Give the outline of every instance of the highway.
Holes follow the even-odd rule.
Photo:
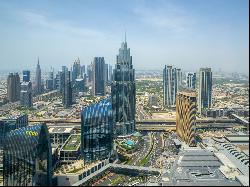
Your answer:
[[[29,119],[29,122],[35,122],[40,123],[44,122],[45,123],[70,123],[79,124],[81,123],[81,119],[76,119],[58,118],[51,118],[49,119]],[[176,122],[176,120],[174,119],[158,120],[154,120],[150,119],[148,120],[136,121],[136,124],[156,124],[175,124]],[[196,122],[197,124],[204,123],[236,123],[236,120],[234,119],[197,119]]]

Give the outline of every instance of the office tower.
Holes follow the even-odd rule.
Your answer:
[[[46,89],[49,90],[53,90],[54,88],[54,73],[51,67],[51,71],[49,73],[49,77],[46,81]]]
[[[111,88],[112,102],[114,118],[115,118],[116,124],[115,128],[117,136],[123,135],[127,135],[132,134],[135,130],[135,115],[136,109],[135,111],[136,100],[135,95],[136,97],[135,78],[135,71],[132,64],[132,56],[130,56],[130,48],[127,48],[126,36],[125,38],[125,42],[122,43],[117,56],[117,62],[113,74],[113,82]]]
[[[178,92],[176,103],[176,128],[178,136],[188,145],[191,146],[196,146],[196,138],[195,140],[196,132],[196,121],[197,103],[197,99],[196,92],[191,90],[188,90],[184,91]]]
[[[176,71],[177,83],[180,87],[181,86],[183,81],[183,77],[182,72],[180,68],[177,68]]]
[[[7,134],[4,145],[4,158],[3,162],[4,168],[4,186],[52,186],[52,157],[50,140],[48,130],[46,124],[36,124],[36,125],[20,128],[12,131]]]
[[[60,87],[61,89],[60,84],[60,76],[61,72],[59,71],[56,75],[53,82],[54,82],[53,86],[54,84],[54,89],[56,89],[60,91]]]
[[[39,62],[39,58],[38,57],[38,62],[36,70],[35,85],[35,94],[41,94],[42,93],[42,89],[41,74],[41,70]]]
[[[186,79],[186,83],[188,88],[195,89],[196,87],[196,73],[188,73]]]
[[[29,80],[29,82],[22,82],[21,86],[20,101],[20,105],[26,107],[32,107],[32,84]]]
[[[75,60],[73,65],[72,72],[72,82],[74,83],[77,78],[81,78],[81,70],[80,59],[78,58],[79,59]]]
[[[87,66],[87,74],[89,84],[91,81],[92,83],[93,77],[93,64],[91,61],[91,64]]]
[[[82,76],[86,73],[85,66],[86,65],[82,65],[81,68],[81,74]]]
[[[28,116],[26,115],[19,115],[21,116],[16,116],[12,118],[6,119],[1,119],[0,122],[0,185],[3,181],[3,150],[4,142],[6,138],[7,133],[8,133],[12,130],[14,130],[22,127],[26,127],[28,124]]]
[[[84,83],[84,79],[80,78],[82,79],[76,79],[74,85],[74,89],[77,93],[82,92],[84,92],[85,84]]]
[[[30,80],[30,71],[28,70],[24,70],[23,73],[23,82],[29,82]]]
[[[164,101],[164,105],[168,107],[174,107],[176,103],[176,95],[178,90],[181,85],[182,81],[182,74],[180,69],[173,68],[172,66],[166,66],[165,64],[165,67],[163,71],[163,83]]]
[[[108,72],[109,69],[108,64],[105,64],[104,76],[105,78],[105,84],[109,83],[108,82],[109,73]]]
[[[201,113],[202,111],[202,109],[209,108],[212,106],[212,73],[211,68],[200,68],[199,75],[199,87],[198,92],[199,90],[198,101],[198,112]]]
[[[81,146],[82,154],[83,158],[86,163],[90,163],[99,160],[109,159],[112,153],[113,141],[113,126],[114,122],[112,112],[112,105],[109,98],[100,101],[100,102],[89,106],[83,109],[81,116],[81,142],[82,142]]]
[[[20,98],[20,78],[18,74],[19,73],[12,74],[14,73],[10,73],[8,76],[7,81],[7,94],[9,102],[15,102],[19,100]]]
[[[113,75],[112,65],[109,65],[109,70],[108,74],[109,72],[108,78],[109,82],[112,82],[113,77],[112,79]]]
[[[92,83],[93,95],[98,96],[104,96],[106,92],[105,91],[105,62],[104,57],[96,57],[94,58],[93,67],[93,81]]]
[[[61,77],[60,82],[61,80],[62,96],[62,102],[65,108],[67,108],[73,104],[72,89],[71,77],[71,73],[66,66],[63,66],[62,69]]]

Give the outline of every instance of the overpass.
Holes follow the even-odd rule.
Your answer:
[[[81,119],[76,119],[58,118],[52,118],[48,119],[29,119],[29,122],[34,123],[55,123],[53,124],[62,123],[80,124],[81,124]],[[144,124],[148,124],[152,125],[153,124],[172,125],[176,124],[176,120],[174,119],[168,119],[164,120],[150,120],[136,121],[136,124],[140,124],[138,125]],[[235,123],[235,119],[197,119],[196,122],[197,124],[202,123]],[[247,122],[246,119],[245,121]]]
[[[95,172],[73,184],[72,186],[83,186],[81,185],[87,182],[94,177],[100,176],[102,174],[106,171],[112,171],[118,174],[135,175],[159,175],[161,174],[161,170],[159,169],[148,167],[134,166],[110,163]]]
[[[62,123],[66,123],[77,124],[81,124],[81,119],[75,119],[59,118],[51,118],[49,119],[29,119],[29,122],[34,123],[55,123],[53,124]]]
[[[176,131],[176,125],[159,125],[153,124],[151,125],[136,125],[136,130],[141,131]],[[210,129],[220,129],[231,128],[237,126],[239,126],[239,124],[233,123],[203,123],[201,124],[197,123],[196,126],[197,129],[205,130]]]
[[[239,116],[235,114],[231,114],[231,117],[237,121],[238,122],[245,125],[249,125],[249,121],[246,120]]]

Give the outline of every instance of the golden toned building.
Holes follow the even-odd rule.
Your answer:
[[[196,123],[197,103],[197,95],[195,91],[190,90],[186,90],[184,91],[178,92],[176,102],[176,130],[178,135],[182,140],[183,141],[190,146],[196,146],[196,142],[195,138],[196,132]]]

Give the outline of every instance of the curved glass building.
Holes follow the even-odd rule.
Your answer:
[[[90,163],[94,161],[106,159],[110,158],[113,145],[113,126],[112,105],[109,98],[103,100],[96,104],[87,107],[82,111],[81,118],[81,124],[82,122],[81,131],[81,149],[83,158],[85,163]]]
[[[3,161],[4,169],[4,186],[32,186],[51,185],[52,175],[52,164],[51,147],[50,140],[47,127],[45,124],[37,124],[35,125],[17,129],[12,131],[7,134],[4,145],[4,157]]]

